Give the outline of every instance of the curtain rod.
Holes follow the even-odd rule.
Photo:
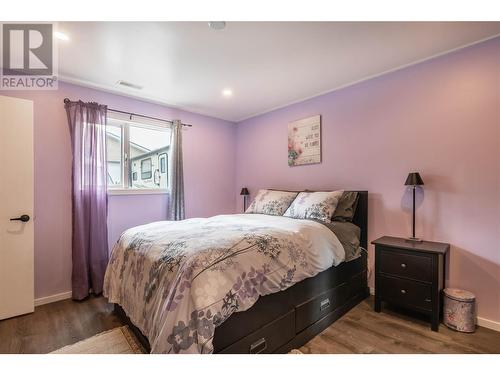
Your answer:
[[[167,122],[173,125],[173,121],[149,116],[135,113],[118,110],[110,108],[107,109],[110,111],[125,114],[130,116],[130,120],[132,120],[132,116],[134,116],[146,118],[159,121]],[[188,127],[192,127],[194,125],[189,124],[181,123],[182,126]],[[72,102],[69,98],[65,98],[64,101],[65,104]]]

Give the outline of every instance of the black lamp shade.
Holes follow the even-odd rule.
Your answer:
[[[247,188],[246,187],[242,188],[242,189],[240,193],[240,195],[245,196],[249,195],[249,192]]]
[[[424,183],[421,177],[418,172],[412,172],[411,174],[410,172],[405,182],[405,185],[415,186],[420,185],[424,185]]]

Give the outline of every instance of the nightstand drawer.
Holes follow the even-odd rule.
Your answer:
[[[432,281],[432,260],[430,256],[420,255],[412,255],[392,250],[380,249],[380,272],[387,274],[423,281],[430,282]]]
[[[391,301],[399,304],[416,307],[430,311],[432,309],[431,286],[426,284],[394,277],[384,276],[380,275],[378,287],[380,288],[380,293],[383,300]]]

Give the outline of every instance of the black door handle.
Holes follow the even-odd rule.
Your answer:
[[[17,221],[28,222],[30,220],[30,216],[28,215],[21,215],[20,217],[16,218],[11,218],[10,221]]]

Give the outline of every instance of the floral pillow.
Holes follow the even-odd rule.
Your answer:
[[[246,211],[246,213],[253,213],[282,216],[298,194],[297,192],[292,192],[272,190],[261,189],[254,200],[251,204]]]
[[[328,223],[330,223],[333,214],[343,193],[343,189],[338,191],[328,192],[301,192],[287,209],[284,216],[300,219],[316,219]]]

